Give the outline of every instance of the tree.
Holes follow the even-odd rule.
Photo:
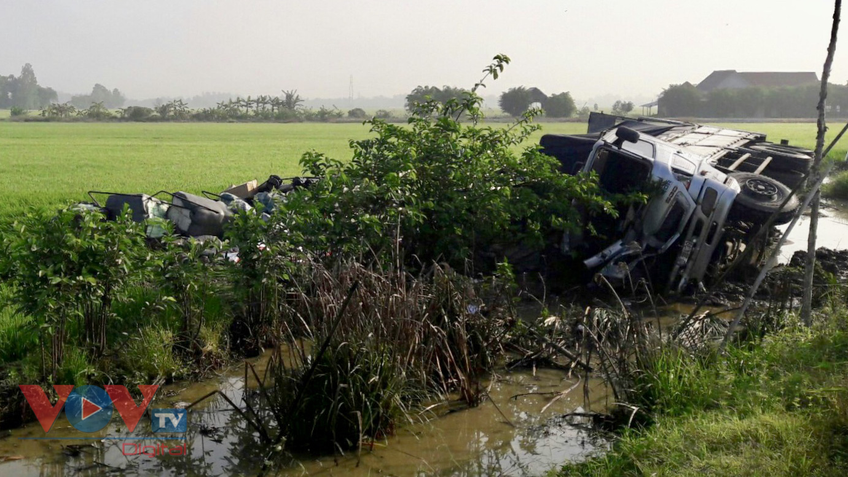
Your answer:
[[[37,79],[31,64],[27,63],[22,68],[20,76],[17,79],[17,88],[12,101],[14,106],[28,110],[38,108],[39,104],[38,93],[38,86]]]
[[[502,111],[514,117],[521,116],[529,107],[532,104],[533,100],[531,92],[523,86],[518,86],[520,87],[511,88],[507,91],[502,93],[499,99],[499,105]]]
[[[7,76],[0,76],[0,109],[9,109],[11,106],[11,99],[13,86],[16,79],[13,75]]]
[[[617,100],[613,105],[613,114],[626,115],[631,112],[634,108],[634,103],[631,101],[627,101]]]
[[[454,100],[458,101],[462,99],[464,94],[469,92],[463,88],[447,86],[440,88],[433,86],[422,86],[418,85],[406,98],[406,103],[405,107],[407,111],[412,112],[416,111],[416,106],[423,104],[429,100],[433,100],[445,105],[449,100]]]
[[[347,114],[349,118],[360,119],[364,119],[368,117],[367,112],[360,108],[354,108],[350,110],[349,110]]]
[[[571,117],[577,109],[574,101],[569,92],[565,92],[552,95],[543,103],[543,108],[547,117],[558,118],[564,118]]]
[[[289,111],[293,111],[301,107],[304,100],[297,94],[297,90],[293,90],[289,91],[283,90],[284,97],[281,106]]]
[[[126,98],[117,88],[110,90],[101,84],[98,83],[93,86],[91,94],[85,95],[76,95],[71,98],[71,103],[78,108],[83,109],[87,108],[94,103],[101,103],[108,109],[115,109],[120,108],[124,105]]]
[[[696,116],[700,113],[701,99],[701,94],[694,86],[689,83],[685,83],[680,85],[671,85],[663,91],[658,100],[658,105],[659,115],[676,117],[687,116]]]

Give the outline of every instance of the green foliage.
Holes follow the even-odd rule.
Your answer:
[[[565,92],[551,95],[542,105],[543,108],[547,117],[560,118],[564,118],[571,117],[576,110],[576,106],[569,92]]]
[[[145,254],[143,229],[126,215],[113,222],[106,222],[100,213],[86,210],[63,209],[54,217],[41,213],[29,213],[12,224],[11,230],[3,234],[2,248],[4,252],[0,260],[0,274],[12,288],[10,302],[20,314],[32,317],[39,330],[42,343],[50,343],[51,371],[55,378],[63,358],[63,350],[71,331],[76,345],[87,346],[95,356],[105,350],[106,324],[112,317],[112,304],[130,280],[137,254]]]
[[[75,115],[77,112],[76,108],[70,103],[66,103],[62,104],[55,103],[50,105],[41,111],[41,116],[48,118],[69,118]]]
[[[808,118],[815,117],[817,113],[815,107],[817,103],[820,86],[815,84],[806,86],[770,88],[764,87],[752,87],[737,89],[715,89],[705,94],[689,83],[679,85],[671,85],[659,97],[659,114],[666,116],[689,117],[762,117],[785,118]],[[848,86],[829,84],[828,115],[844,116],[848,110]]]
[[[13,117],[17,117],[26,115],[27,111],[26,109],[19,107],[12,107],[10,110],[10,116]]]
[[[93,86],[91,94],[85,95],[78,95],[72,96],[70,103],[77,108],[83,109],[94,103],[102,103],[106,109],[114,109],[121,108],[124,104],[126,100],[125,96],[116,88],[110,91],[104,86],[98,83]]]
[[[312,260],[295,276],[281,325],[287,343],[277,349],[270,372],[273,392],[272,405],[285,418],[281,423],[289,448],[331,452],[336,445],[342,449],[355,448],[368,439],[382,439],[393,432],[403,418],[412,419],[414,407],[422,402],[444,397],[455,391],[468,405],[478,405],[483,395],[481,380],[502,355],[501,343],[506,339],[508,325],[512,320],[507,281],[498,277],[481,283],[435,264],[414,276],[396,266],[398,260],[390,260],[385,267],[344,261],[330,267]],[[358,286],[347,301],[353,282]],[[501,266],[501,272],[509,276],[508,266]],[[325,352],[320,351],[325,341],[329,345]]]
[[[290,386],[275,386],[281,392],[275,396],[281,408],[286,408],[300,392],[303,397],[298,406],[289,413],[288,425],[287,448],[331,454],[338,446],[344,449],[357,449],[361,443],[361,438],[383,438],[393,431],[395,423],[407,410],[411,393],[404,371],[388,348],[346,341],[333,343],[322,356],[315,356],[316,362],[313,378],[305,382],[303,374],[306,368],[293,375],[275,375],[279,379],[291,382]],[[321,343],[312,343],[312,349],[318,349]]]
[[[640,385],[645,394],[644,404],[655,419],[655,425],[639,431],[626,432],[610,453],[584,463],[565,467],[560,475],[782,475],[846,475],[848,464],[843,457],[848,450],[844,437],[848,424],[848,338],[844,310],[828,316],[830,322],[813,330],[790,327],[757,342],[729,349],[727,355],[693,359],[674,350],[658,353],[653,363],[643,362],[646,369]]]
[[[141,121],[145,120],[149,118],[154,114],[154,109],[140,106],[131,106],[121,110],[121,116],[126,119],[134,121]]]
[[[92,104],[86,109],[82,109],[77,112],[78,116],[84,117],[85,118],[99,121],[111,118],[113,115],[106,106],[104,106],[103,102],[97,102]]]
[[[0,300],[0,365],[20,360],[36,349],[37,345],[37,334],[31,318],[27,316],[16,313],[10,308],[6,307],[5,300]]]
[[[97,370],[89,361],[86,351],[81,347],[71,346],[64,355],[63,360],[59,368],[55,382],[63,384],[71,384],[78,386],[89,384],[91,378],[97,375]]]
[[[375,118],[384,120],[393,118],[393,115],[391,111],[380,109],[381,110],[377,110],[375,114]]]
[[[405,107],[407,111],[411,113],[415,112],[420,105],[426,104],[430,100],[439,102],[443,105],[447,104],[450,100],[456,101],[460,101],[468,91],[464,89],[456,87],[446,86],[440,88],[433,86],[422,86],[418,85],[406,98],[406,102]]]
[[[514,117],[519,117],[527,111],[533,101],[531,91],[523,86],[511,88],[509,90],[502,93],[499,98],[499,106],[502,111]]]
[[[56,101],[58,96],[54,89],[39,86],[32,66],[28,63],[22,67],[20,75],[16,78],[14,75],[0,76],[0,109],[12,109],[19,112],[43,108]],[[11,115],[18,116],[24,113]]]
[[[278,321],[282,309],[285,305],[285,296],[292,268],[297,266],[289,242],[289,232],[281,221],[279,212],[268,219],[257,213],[243,212],[235,215],[226,229],[226,238],[229,245],[239,250],[239,262],[229,268],[235,296],[239,309],[230,330],[230,337],[236,350],[250,355],[257,354],[266,344],[272,341],[273,327]]]
[[[837,199],[848,200],[848,171],[842,171],[833,176],[822,188],[822,193],[824,197]]]
[[[364,119],[368,117],[366,111],[360,108],[354,108],[350,110],[349,110],[347,114],[348,118],[360,119]]]
[[[613,114],[622,115],[626,115],[630,113],[634,108],[634,103],[631,101],[627,101],[617,100],[613,105]]]
[[[178,358],[174,351],[177,340],[175,334],[168,328],[156,325],[148,325],[135,332],[122,348],[118,362],[118,367],[131,374],[131,381],[149,383],[161,378],[169,382],[184,377],[187,373],[187,369]]]
[[[550,233],[580,226],[576,206],[596,211],[611,210],[610,204],[600,199],[597,181],[590,175],[571,176],[559,174],[557,160],[540,153],[535,145],[515,152],[538,127],[531,124],[533,114],[527,114],[507,128],[479,127],[481,98],[472,90],[460,101],[450,101],[444,105],[433,99],[421,105],[408,120],[408,126],[394,125],[378,119],[367,121],[376,137],[352,142],[353,158],[348,164],[313,151],[304,155],[302,162],[307,174],[323,178],[315,186],[290,198],[285,205],[291,235],[309,250],[327,250],[332,257],[370,253],[388,253],[399,239],[407,257],[415,257],[425,263],[435,260],[445,260],[460,267],[477,252],[497,244],[520,243],[542,247]],[[467,117],[471,123],[465,126],[457,119],[461,116]]]
[[[693,117],[699,114],[701,107],[701,93],[692,85],[688,83],[680,85],[672,85],[663,91],[658,100],[658,107],[659,115],[663,116],[682,117]]]

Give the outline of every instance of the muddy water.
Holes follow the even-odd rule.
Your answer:
[[[356,454],[323,458],[291,457],[288,467],[278,471],[277,475],[492,475],[538,475],[565,462],[585,459],[589,454],[606,449],[607,443],[587,432],[578,420],[561,418],[566,413],[585,409],[602,410],[610,404],[605,386],[598,380],[590,379],[588,386],[561,371],[540,369],[502,372],[491,383],[490,400],[476,408],[442,412],[443,416],[403,427],[396,435]],[[189,411],[189,428],[183,440],[164,440],[150,434],[150,421],[144,417],[133,434],[129,434],[117,414],[105,430],[95,435],[86,435],[76,431],[61,414],[49,435],[53,440],[32,439],[46,436],[37,422],[0,438],[0,463],[3,457],[16,459],[0,464],[0,475],[99,475],[107,473],[138,475],[254,475],[261,467],[264,457],[260,452],[256,435],[219,396]],[[190,402],[218,388],[241,407],[245,385],[242,370],[233,370],[215,379],[189,385],[163,387],[151,407],[173,407],[182,402]],[[122,449],[132,444],[177,446],[186,444],[186,455],[168,455],[151,457],[144,455],[125,456]],[[254,388],[257,384],[248,378],[247,389]],[[257,362],[260,375],[266,359]],[[588,390],[589,402],[583,399]]]
[[[817,232],[817,247],[823,247],[840,250],[848,248],[848,202],[827,200],[820,212],[820,217]],[[806,251],[809,228],[809,215],[804,215],[798,222],[782,248],[778,263],[788,263],[794,253],[800,250]],[[785,231],[787,226],[783,225],[780,230]]]

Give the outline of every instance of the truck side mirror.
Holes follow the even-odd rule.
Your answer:
[[[618,127],[616,130],[616,140],[613,144],[620,149],[624,141],[635,143],[639,141],[640,136],[639,132],[629,128],[625,127]]]

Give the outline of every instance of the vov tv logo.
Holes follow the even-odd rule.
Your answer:
[[[46,434],[49,432],[63,408],[68,422],[80,432],[91,433],[100,431],[110,423],[114,412],[119,413],[130,434],[134,431],[158,389],[158,385],[138,385],[143,398],[141,404],[136,404],[126,387],[118,385],[106,385],[102,387],[88,385],[76,387],[72,385],[53,385],[59,399],[52,405],[44,391],[39,385],[19,385],[20,389]],[[187,413],[185,409],[169,409],[151,409],[151,425],[154,433],[185,433],[187,429]]]

